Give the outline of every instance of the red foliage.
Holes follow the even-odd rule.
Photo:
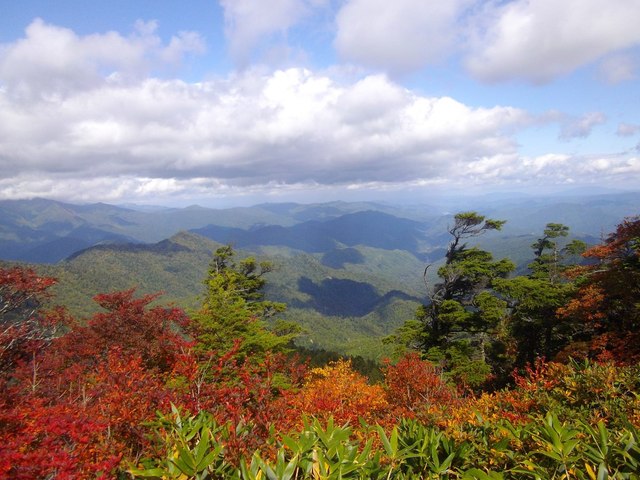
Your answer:
[[[593,247],[584,253],[585,257],[594,260],[593,264],[579,268],[575,273],[584,277],[581,287],[571,301],[558,311],[561,318],[578,320],[584,327],[584,332],[590,336],[584,348],[588,355],[602,359],[611,359],[619,363],[634,363],[640,361],[640,278],[640,218],[626,219],[607,240],[604,244]]]
[[[50,388],[58,383],[63,383],[68,372],[53,372],[54,376],[30,388],[19,385],[6,395],[3,413],[5,421],[0,429],[0,441],[7,449],[0,451],[0,470],[9,478],[45,478],[54,474],[56,478],[86,478],[111,471],[118,465],[123,455],[133,459],[147,444],[147,430],[142,424],[154,418],[157,409],[169,409],[170,396],[164,387],[164,380],[161,375],[145,369],[140,356],[124,355],[119,347],[114,347],[90,370],[85,370],[79,375],[74,371],[75,384],[71,386]]]
[[[395,364],[387,363],[384,369],[386,393],[388,402],[396,409],[398,417],[407,417],[414,418],[433,404],[454,406],[459,400],[455,390],[444,382],[441,370],[430,362],[422,360],[417,353],[409,353]]]
[[[3,412],[0,433],[0,478],[23,479],[46,478],[67,479],[96,477],[99,473],[106,475],[114,469],[120,461],[122,454],[117,443],[105,440],[105,425],[89,411],[76,404],[60,403],[49,405],[42,398],[30,397],[25,399],[13,409]]]
[[[57,282],[54,278],[38,276],[34,270],[22,267],[11,268],[0,268],[0,372],[6,374],[15,364],[19,360],[42,347],[42,344],[50,340],[56,335],[58,323],[51,321],[58,317],[50,316],[48,323],[36,314],[42,301],[49,296],[48,289]]]
[[[231,351],[220,354],[197,352],[177,329],[189,330],[189,319],[179,309],[150,306],[155,296],[133,297],[133,290],[97,296],[96,301],[107,311],[95,315],[83,326],[76,326],[65,336],[55,339],[47,348],[20,362],[12,374],[12,386],[0,394],[3,419],[8,421],[0,426],[0,441],[8,447],[0,451],[0,474],[13,478],[21,471],[26,479],[53,476],[57,478],[88,478],[114,469],[122,458],[134,459],[149,447],[145,422],[154,419],[156,410],[169,411],[171,403],[194,413],[203,409],[212,412],[220,424],[230,422],[232,436],[226,447],[229,460],[249,453],[263,444],[269,435],[271,424],[287,413],[278,400],[282,395],[279,385],[285,378],[293,379],[301,373],[297,365],[289,364],[284,358],[267,356],[261,362],[251,361],[239,353],[239,341]],[[248,424],[251,430],[236,428]]]
[[[98,295],[94,299],[107,312],[95,314],[85,327],[77,328],[64,338],[66,350],[80,357],[92,357],[103,355],[114,346],[118,346],[124,354],[134,354],[140,356],[146,368],[169,372],[181,350],[187,347],[188,343],[176,329],[176,326],[183,327],[187,325],[188,319],[182,309],[162,307],[150,307],[151,302],[156,299],[158,295],[146,295],[140,298],[134,298],[135,289],[125,291]]]
[[[23,307],[29,307],[30,302],[37,302],[30,305],[35,307],[39,301],[48,296],[47,289],[56,283],[56,279],[49,277],[41,277],[32,269],[19,266],[8,268],[0,268],[0,316]]]
[[[550,374],[549,367],[549,363],[545,362],[542,358],[538,358],[533,366],[529,364],[526,366],[523,372],[514,371],[513,376],[516,385],[521,392],[528,392],[545,391],[550,390],[558,384],[559,380],[558,378]]]
[[[224,354],[187,352],[176,362],[169,386],[175,394],[176,401],[184,409],[191,412],[203,410],[211,412],[220,424],[229,423],[231,435],[226,445],[227,458],[234,461],[243,455],[250,455],[254,450],[263,445],[269,436],[271,426],[281,422],[289,413],[283,404],[285,396],[280,384],[285,379],[295,380],[295,376],[300,373],[299,365],[291,363],[281,356],[267,356],[259,363],[250,361],[242,351],[239,340],[232,349]],[[243,425],[250,426],[251,435],[247,436],[247,432],[236,428]]]
[[[83,327],[76,327],[65,336],[55,339],[44,349],[19,363],[12,373],[10,388],[5,389],[0,397],[3,415],[8,421],[0,426],[0,441],[6,446],[0,453],[1,472],[11,478],[87,478],[113,470],[124,456],[135,458],[147,443],[147,431],[142,422],[154,419],[156,410],[169,408],[170,402],[176,400],[172,390],[166,388],[167,376],[189,345],[174,328],[176,324],[184,325],[187,317],[178,309],[148,306],[155,297],[149,295],[136,300],[132,290],[95,297],[107,311],[96,315]]]

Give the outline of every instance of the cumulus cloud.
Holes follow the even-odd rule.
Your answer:
[[[482,81],[495,82],[517,79],[535,83],[545,83],[585,65],[602,60],[600,70],[603,78],[611,84],[635,78],[637,63],[630,50],[640,45],[640,31],[635,27],[640,21],[640,0],[612,0],[604,7],[601,0],[512,0],[508,1],[454,0],[443,2],[431,2],[411,0],[346,0],[336,15],[336,33],[333,45],[343,60],[392,73],[408,73],[460,54],[468,70]]]
[[[577,180],[596,171],[609,176],[623,175],[628,182],[639,177],[637,158],[607,158],[606,170],[597,170],[605,163],[589,159],[555,156],[530,159],[519,156],[515,134],[535,121],[525,111],[507,106],[471,107],[449,97],[428,97],[407,89],[381,74],[340,82],[331,76],[297,68],[269,72],[249,70],[196,83],[136,75],[137,61],[174,61],[184,52],[197,50],[199,38],[182,35],[183,47],[157,40],[154,24],[140,24],[135,34],[125,37],[114,33],[81,37],[70,31],[36,21],[22,40],[3,46],[0,67],[0,198],[26,197],[35,195],[82,200],[146,199],[154,196],[245,195],[251,192],[273,192],[343,188],[397,188],[454,183],[508,183]],[[580,135],[604,120],[598,113],[579,120],[571,135]],[[116,52],[87,46],[98,40],[111,43]],[[53,44],[57,58],[50,58]],[[22,69],[20,78],[13,69]]]
[[[584,138],[590,135],[594,127],[605,123],[606,117],[602,112],[590,112],[578,118],[570,118],[564,121],[560,134],[560,139],[565,140],[569,140],[575,138]]]
[[[134,33],[127,38],[116,32],[89,35],[81,37],[68,29],[46,23],[40,19],[36,19],[25,29],[25,37],[13,43],[0,46],[0,84],[14,96],[26,98],[64,95],[96,87],[104,82],[109,75],[116,74],[121,78],[137,78],[149,73],[156,67],[180,62],[185,54],[204,51],[204,44],[199,35],[193,32],[184,32],[172,37],[168,45],[163,45],[156,33],[157,23],[138,21]]]
[[[543,83],[570,72],[579,67],[595,61],[610,53],[640,45],[640,0],[612,0],[605,3],[599,0],[514,0],[507,2],[490,2],[476,19],[475,30],[469,41],[470,52],[466,61],[469,70],[480,79],[491,81],[522,79],[537,83]]]
[[[381,76],[371,76],[345,86],[304,69],[290,69],[267,74],[248,72],[231,80],[227,78],[198,84],[176,81],[146,80],[134,85],[107,81],[101,87],[38,106],[37,112],[11,100],[10,95],[0,96],[0,167],[4,172],[15,169],[84,175],[136,174],[149,177],[212,177],[225,179],[230,183],[247,185],[274,181],[288,183],[312,181],[324,184],[359,181],[402,181],[435,174],[442,175],[470,157],[516,148],[507,132],[528,121],[525,112],[508,107],[470,108],[450,98],[431,98],[418,96]]]
[[[432,2],[409,0],[347,0],[336,16],[337,31],[334,43],[339,54],[346,60],[396,73],[405,73],[446,57],[452,51],[458,30],[456,22],[468,0],[453,0]]]
[[[225,32],[229,45],[230,54],[236,62],[243,66],[248,64],[252,54],[257,47],[266,40],[271,40],[274,34],[284,37],[289,29],[310,13],[312,9],[323,5],[326,0],[271,0],[267,2],[263,0],[219,0],[224,12]]]

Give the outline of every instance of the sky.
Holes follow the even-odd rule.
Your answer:
[[[222,206],[281,201],[378,200],[423,201],[445,193],[476,194],[512,191],[541,193],[575,189],[585,191],[640,190],[640,0],[189,0],[0,0],[0,200],[42,197],[78,203],[92,202]]]

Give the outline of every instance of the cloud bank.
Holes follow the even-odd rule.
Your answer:
[[[349,80],[302,68],[271,70],[250,68],[192,83],[165,75],[188,57],[205,51],[204,39],[195,32],[182,32],[162,42],[154,22],[140,22],[129,36],[114,32],[83,36],[37,19],[27,27],[24,37],[0,48],[0,198],[40,196],[81,200],[142,200],[154,197],[225,195],[310,189],[397,189],[436,185],[529,185],[590,183],[594,177],[610,183],[633,182],[640,178],[640,160],[635,156],[546,154],[529,158],[519,153],[518,133],[540,122],[559,122],[564,140],[584,138],[607,119],[601,112],[563,120],[535,118],[524,110],[503,104],[487,108],[467,105],[453,98],[428,96],[401,86],[392,75],[373,73]],[[477,75],[491,80],[519,76],[540,82],[565,71],[559,65],[578,65],[638,41],[638,33],[625,32],[605,38],[613,22],[622,21],[623,1],[613,0],[601,22],[587,34],[578,34],[577,22],[565,26],[571,34],[563,39],[549,1],[535,0],[481,5],[465,0],[438,3],[406,1],[352,0],[345,2],[336,16],[336,48],[345,59],[405,73],[453,48],[462,24],[478,26],[478,15],[494,27],[468,39],[468,65]],[[278,0],[265,12],[264,3],[241,0],[223,3],[230,47],[239,58],[247,58],[261,38],[287,30],[327,2],[320,0]],[[555,58],[544,71],[523,68],[517,54],[528,48],[535,62]],[[557,45],[538,45],[534,40],[544,26],[558,40]],[[372,36],[358,19],[374,6],[369,19],[384,36]],[[622,123],[618,135],[634,135],[634,127]],[[515,26],[521,26],[521,38],[512,44]]]
[[[543,83],[569,73],[579,67],[603,58],[608,55],[640,44],[640,30],[636,27],[640,21],[640,2],[636,0],[611,0],[605,3],[600,0],[516,0],[508,2],[490,2],[477,18],[470,41],[466,64],[470,71],[479,78],[488,81],[499,81],[513,79],[522,79],[536,83]],[[619,75],[629,76],[627,62]]]

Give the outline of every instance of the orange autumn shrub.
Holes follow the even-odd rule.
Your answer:
[[[404,418],[417,418],[424,421],[428,418],[429,414],[441,407],[450,408],[458,404],[460,400],[455,389],[444,381],[441,369],[430,362],[421,359],[418,353],[413,352],[406,355],[395,364],[387,362],[383,370],[385,378],[385,387],[387,400],[394,411],[394,415],[397,419]]]
[[[344,360],[339,360],[324,367],[310,370],[306,380],[300,390],[290,398],[288,407],[293,417],[290,422],[292,427],[301,426],[303,416],[312,416],[325,420],[332,416],[336,424],[345,424],[358,425],[360,419],[371,424],[381,422],[390,408],[382,385],[370,385],[365,377],[354,371],[350,361]]]

